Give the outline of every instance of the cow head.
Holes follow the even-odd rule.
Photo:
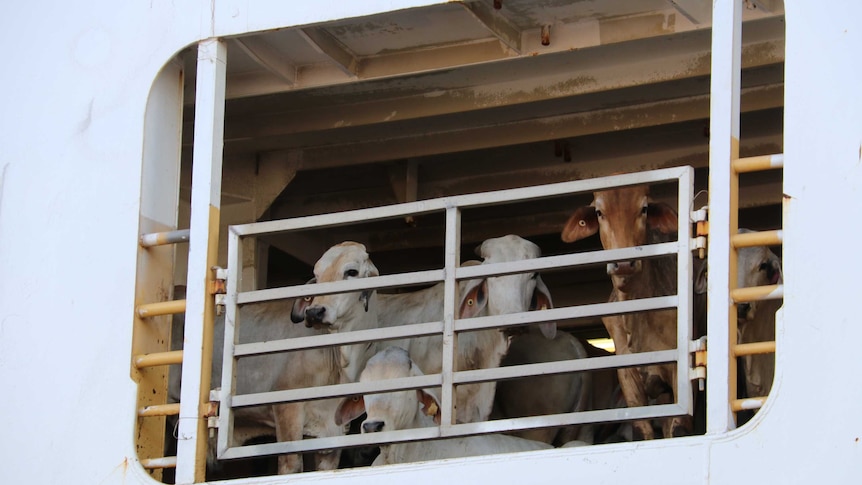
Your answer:
[[[361,426],[361,433],[367,433],[404,429],[415,427],[420,412],[432,418],[436,424],[440,424],[440,408],[436,397],[429,392],[420,389],[399,391],[348,397],[342,400],[336,410],[335,421],[339,425],[347,423],[364,413],[368,416]],[[392,346],[382,350],[369,359],[359,378],[359,382],[366,382],[424,375],[410,358],[406,350]]]
[[[739,288],[772,285],[783,282],[780,258],[766,246],[757,246],[738,249],[737,282]],[[757,302],[749,302],[737,304],[737,315],[739,323],[756,318]],[[753,232],[747,229],[739,229],[740,233]]]
[[[471,318],[486,311],[487,315],[499,315],[554,308],[548,288],[537,273],[521,273],[510,275],[491,277],[479,280],[471,280],[466,283],[462,296],[458,318]],[[486,264],[538,258],[541,254],[540,248],[535,244],[514,234],[486,240],[476,250],[477,255],[481,257]],[[553,339],[556,333],[556,324],[552,322],[538,325],[542,333],[547,339]]]
[[[294,323],[305,321],[308,327],[322,328],[334,331],[340,331],[344,322],[353,321],[361,316],[359,312],[368,312],[373,290],[365,290],[360,292],[344,293],[320,296],[298,298],[295,302],[290,316]],[[308,283],[319,282],[317,283],[331,282],[357,278],[378,276],[379,272],[369,258],[364,245],[347,241],[328,249],[315,265],[314,270],[315,277]]]
[[[650,232],[655,231],[666,235],[677,232],[677,215],[675,210],[667,204],[650,201],[648,185],[641,185],[594,192],[594,200],[591,205],[577,209],[567,221],[561,233],[562,240],[566,242],[574,242],[592,235],[598,232],[604,249],[616,249],[643,245],[648,243]],[[642,264],[640,260],[609,262],[606,268],[617,289],[623,290],[630,277],[640,272]]]

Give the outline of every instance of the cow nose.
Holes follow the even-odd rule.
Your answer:
[[[311,306],[306,311],[306,321],[309,323],[322,323],[326,311],[325,307],[319,306]]]
[[[364,433],[373,433],[382,431],[384,424],[382,421],[367,421],[362,424],[362,428]]]

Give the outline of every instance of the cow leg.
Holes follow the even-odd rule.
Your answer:
[[[644,383],[639,371],[635,368],[622,368],[617,370],[620,387],[624,398],[628,407],[639,407],[648,405]],[[616,353],[620,355],[630,353],[628,336],[625,330],[623,318],[619,316],[609,316],[602,319],[606,329],[614,342]],[[654,438],[654,433],[649,420],[639,420],[632,423],[635,440],[648,440]]]
[[[303,403],[288,403],[273,406],[273,411],[276,428],[276,438],[278,442],[293,441],[299,441],[303,438],[304,407]],[[301,454],[286,454],[278,457],[278,473],[283,474],[298,473],[303,471],[303,462]]]
[[[316,471],[327,470],[333,470],[338,469],[341,455],[341,450],[332,450],[328,451],[314,453],[315,469]]]

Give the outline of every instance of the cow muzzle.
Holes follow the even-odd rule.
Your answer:
[[[326,321],[328,315],[325,306],[315,305],[316,306],[311,306],[306,309],[305,317],[306,325],[309,328],[313,326],[317,328],[328,325],[331,323]]]
[[[384,421],[365,421],[362,425],[362,433],[372,433],[381,432],[384,427]]]

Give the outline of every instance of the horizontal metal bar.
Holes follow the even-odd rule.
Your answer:
[[[539,363],[454,372],[454,384],[464,384],[527,377],[614,368],[675,362],[678,357],[678,351],[673,350],[655,351],[631,354],[624,354],[582,359]]]
[[[568,319],[580,318],[674,308],[679,300],[676,295],[660,297],[585,305],[511,314],[456,320],[455,331],[472,331],[493,328],[501,328]],[[336,346],[375,341],[427,336],[442,333],[443,323],[439,321],[356,331],[240,344],[234,346],[234,357],[240,357],[270,353]]]
[[[755,342],[751,343],[737,344],[732,347],[732,354],[735,356],[743,356],[760,354],[775,353],[776,349],[776,341],[767,341],[765,342]]]
[[[143,407],[138,410],[138,416],[141,417],[164,416],[178,415],[180,410],[180,403],[171,403],[173,404],[155,405],[147,406]]]
[[[231,408],[235,408],[283,402],[292,402],[371,393],[385,392],[394,390],[430,388],[441,386],[442,380],[440,373],[426,375],[369,382],[361,382],[315,387],[258,393],[236,395],[232,397],[230,402]]]
[[[293,298],[359,291],[371,288],[386,288],[434,283],[442,281],[444,277],[444,269],[363,278],[331,282],[310,284],[243,292],[237,294],[237,304],[245,304],[270,300]]]
[[[364,446],[432,439],[441,439],[540,427],[552,427],[595,422],[610,422],[667,417],[685,414],[685,410],[674,404],[668,404],[633,408],[619,408],[542,416],[505,419],[478,423],[469,423],[440,427],[432,427],[333,437],[307,439],[299,441],[271,443],[228,448],[218,459],[227,459],[246,458],[255,456],[305,452],[347,447]]]
[[[675,294],[670,296],[656,297],[605,303],[583,305],[493,316],[477,317],[468,319],[456,320],[456,331],[469,331],[525,325],[534,323],[620,314],[674,308],[678,306],[678,298]]]
[[[783,168],[784,160],[784,154],[774,154],[772,155],[767,155],[744,158],[737,159],[733,161],[732,166],[733,170],[737,173],[744,173]]]
[[[734,303],[781,299],[783,298],[783,284],[777,284],[775,285],[768,285],[755,287],[741,288],[734,289],[730,291],[730,296]]]
[[[530,374],[538,375],[563,373],[674,362],[678,356],[677,350],[665,350],[632,354],[615,355],[585,359],[572,360],[455,372],[453,378],[454,384],[463,384],[526,377]],[[233,396],[231,403],[232,408],[270,404],[278,402],[290,402],[383,392],[398,390],[438,387],[442,384],[441,374],[429,374],[421,376],[360,383],[360,382],[344,384],[239,395]]]
[[[183,351],[181,350],[174,351],[162,352],[147,354],[143,354],[135,356],[134,363],[135,367],[139,369],[148,367],[152,367],[164,365],[168,365],[181,364],[183,360]]]
[[[185,312],[186,306],[186,299],[181,300],[176,300],[139,305],[136,310],[140,318],[146,318],[158,316],[176,314]]]
[[[738,399],[731,401],[731,408],[732,412],[739,412],[745,410],[749,410],[760,409],[766,401],[767,397],[754,397],[750,398]]]
[[[177,457],[164,457],[160,458],[143,459],[139,461],[140,463],[144,469],[150,469],[175,468],[177,463]]]
[[[255,235],[270,234],[308,228],[321,228],[354,223],[405,217],[409,215],[419,215],[437,211],[442,211],[449,207],[471,208],[513,202],[526,201],[570,194],[590,192],[600,189],[677,180],[687,172],[687,166],[662,169],[544,185],[502,190],[475,194],[469,194],[363,209],[273,221],[268,221],[230,226],[230,231],[242,237]]]
[[[140,245],[145,248],[156,246],[189,242],[190,230],[188,229],[181,230],[143,234],[140,237]]]
[[[380,328],[357,331],[284,339],[262,342],[238,344],[234,347],[234,356],[238,357],[284,351],[290,351],[350,344],[382,340],[387,340],[441,334],[443,327],[442,321]]]
[[[731,245],[735,248],[742,248],[758,246],[772,246],[781,245],[783,242],[783,230],[774,230],[772,231],[764,231],[748,233],[742,233],[731,236]]]
[[[679,251],[679,245],[677,241],[616,249],[590,251],[588,252],[551,256],[508,262],[494,263],[460,267],[456,269],[456,278],[460,280],[481,278],[486,277],[552,269],[557,269],[618,261],[656,257],[664,255],[675,254]]]

